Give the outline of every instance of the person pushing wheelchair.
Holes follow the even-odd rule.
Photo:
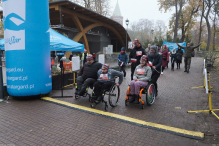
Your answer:
[[[112,69],[109,69],[109,65],[108,64],[104,64],[103,66],[102,64],[102,69],[99,70],[97,74],[98,75],[98,79],[97,80],[94,84],[94,88],[93,92],[92,99],[95,100],[95,103],[98,103],[103,100],[103,95],[104,91],[106,91],[110,90],[111,86],[115,83],[115,77],[119,77],[119,82],[115,85],[120,86],[122,84],[123,80],[123,73],[120,72]]]
[[[147,66],[147,56],[145,55],[143,55],[140,60],[140,64],[136,67],[133,77],[133,79],[130,84],[130,91],[129,98],[130,96],[129,102],[131,103],[135,102],[133,103],[139,103],[139,98],[140,88],[146,86],[147,86],[148,82],[151,78],[152,74],[151,67]]]

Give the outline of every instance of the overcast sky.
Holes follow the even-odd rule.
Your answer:
[[[165,13],[163,11],[162,14],[159,10],[159,8],[157,0],[118,0],[120,8],[120,10],[124,20],[123,21],[123,26],[126,28],[125,20],[128,18],[130,22],[129,24],[134,21],[136,22],[140,19],[147,19],[156,21],[157,20],[161,20],[165,21],[166,26],[168,26],[171,15],[171,14],[175,12],[173,11]],[[110,0],[110,2],[111,8],[112,14],[114,10],[117,2],[117,0]]]

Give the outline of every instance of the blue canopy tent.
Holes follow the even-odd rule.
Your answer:
[[[49,30],[50,32],[50,51],[68,51],[79,52],[83,52],[84,50],[84,45],[76,42],[64,36],[50,28]],[[4,45],[4,39],[2,39],[1,38],[0,43],[1,50],[5,50]]]
[[[176,48],[174,49],[178,50],[178,45],[177,44],[173,42],[169,42],[163,41],[163,45],[167,45],[170,51],[172,52],[172,49]],[[177,43],[181,46],[185,46],[184,47],[186,46],[186,42],[182,42],[184,43]],[[184,48],[183,50],[182,48],[183,52],[185,52]]]

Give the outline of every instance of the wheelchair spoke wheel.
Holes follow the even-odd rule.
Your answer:
[[[120,88],[115,85],[117,84],[114,84],[111,88],[109,92],[109,96],[108,100],[109,98],[109,103],[111,107],[115,107],[116,106],[119,99],[120,93]]]
[[[155,91],[156,93],[155,85],[153,83],[149,83],[147,91],[146,98],[147,103],[149,106],[153,104],[155,100]]]

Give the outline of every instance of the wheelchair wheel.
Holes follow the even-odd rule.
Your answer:
[[[147,90],[146,99],[147,105],[149,105],[149,106],[153,104],[155,100],[155,95],[156,91],[155,86],[153,83],[149,83],[148,86]]]
[[[117,87],[115,83],[110,89],[109,93],[109,97],[108,100],[109,98],[109,103],[111,107],[115,107],[119,99],[120,95],[120,89],[118,86]]]

